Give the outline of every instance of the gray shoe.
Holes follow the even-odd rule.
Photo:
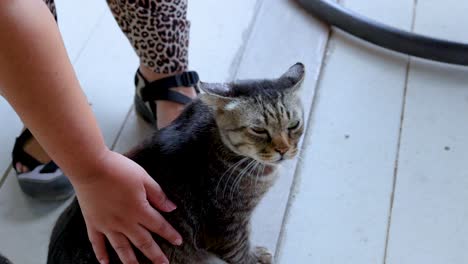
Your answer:
[[[12,155],[13,160],[12,164],[17,174],[19,185],[24,193],[35,199],[46,201],[55,201],[67,199],[74,194],[74,190],[70,182],[67,178],[53,161],[46,164],[42,164],[24,151],[24,146],[27,140],[31,139],[32,135],[30,131],[26,129],[16,140]],[[18,162],[30,169],[30,171],[23,173],[16,171],[16,164]]]

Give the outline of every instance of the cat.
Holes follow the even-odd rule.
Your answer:
[[[262,197],[272,185],[277,175],[276,168],[283,160],[294,158],[298,151],[298,143],[303,133],[304,125],[303,109],[298,92],[304,78],[304,65],[298,62],[279,78],[266,80],[246,80],[220,84],[198,83],[199,88],[205,92],[195,99],[171,125],[156,132],[148,139],[126,155],[142,166],[161,186],[171,201],[178,205],[177,211],[162,214],[183,237],[184,243],[179,247],[173,246],[156,235],[153,236],[172,264],[212,263],[216,262],[242,264],[273,263],[272,255],[264,248],[251,246],[249,239],[249,224],[252,212]],[[85,224],[76,198],[59,218],[52,233],[49,247],[48,264],[98,264],[87,236]],[[116,254],[108,244],[110,264],[121,263]],[[136,251],[139,263],[150,263],[141,253]]]

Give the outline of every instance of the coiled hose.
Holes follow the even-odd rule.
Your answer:
[[[387,49],[417,57],[445,63],[468,66],[468,45],[463,43],[454,42],[425,36],[398,29],[370,19],[347,9],[334,2],[323,0],[297,0],[302,7],[319,19],[346,32],[364,40]]]

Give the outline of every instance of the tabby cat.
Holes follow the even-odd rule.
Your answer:
[[[183,237],[184,242],[182,246],[176,247],[156,236],[153,236],[172,264],[213,263],[214,258],[221,263],[252,264],[273,262],[271,254],[261,247],[252,248],[249,239],[249,222],[254,208],[276,179],[276,168],[283,160],[292,158],[298,153],[298,142],[303,133],[304,123],[302,105],[299,98],[298,91],[304,77],[304,66],[298,62],[279,78],[268,80],[248,80],[222,84],[199,83],[199,87],[205,92],[190,104],[182,114],[168,127],[155,132],[149,139],[127,155],[141,165],[161,186],[171,201],[178,205],[177,211],[162,214]],[[48,264],[98,264],[87,236],[85,224],[76,199],[60,217],[54,228],[49,247]],[[109,245],[111,264],[121,262]],[[150,263],[143,255],[137,252],[139,263]]]

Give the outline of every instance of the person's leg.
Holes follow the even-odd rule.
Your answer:
[[[118,24],[129,40],[140,59],[140,72],[147,81],[153,81],[184,72],[188,67],[188,50],[190,22],[186,19],[187,11],[187,0],[168,0],[164,1],[156,0],[106,0]],[[166,126],[180,114],[184,107],[179,103],[161,100],[154,104],[150,104],[154,107],[156,104],[157,122],[158,127],[162,127]],[[196,91],[192,88],[175,87],[171,89],[192,98],[196,97]]]

